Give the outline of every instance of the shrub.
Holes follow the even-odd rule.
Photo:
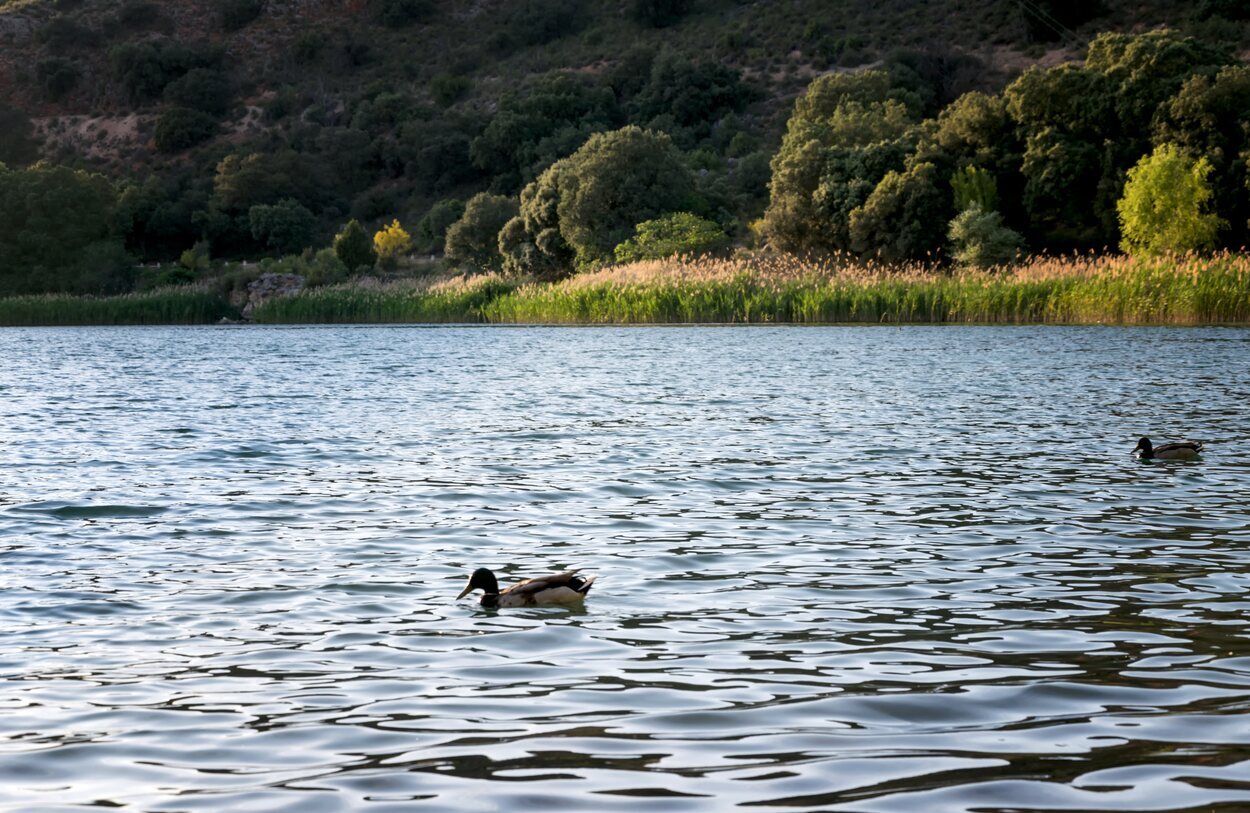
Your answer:
[[[816,78],[796,104],[779,151],[773,159],[769,204],[763,221],[764,232],[772,246],[793,251],[840,249],[849,245],[849,215],[889,170],[899,170],[909,146],[906,137],[915,120],[912,110],[920,104],[914,95],[892,88],[889,76],[880,70],[831,75]]]
[[[192,280],[199,274],[206,272],[211,268],[210,246],[206,241],[198,241],[190,248],[183,251],[180,256],[178,263],[181,268],[188,273]]]
[[[564,166],[558,174],[558,218],[560,235],[575,252],[577,265],[584,267],[611,259],[613,249],[632,235],[636,224],[664,214],[689,208],[694,194],[693,176],[667,135],[631,126],[616,131],[594,135],[578,151],[561,162]]]
[[[222,31],[231,32],[240,30],[258,18],[264,10],[264,0],[222,0],[219,9],[219,18]]]
[[[0,250],[0,295],[58,291],[101,292],[124,285],[129,266],[116,225],[117,194],[111,182],[102,175],[41,163],[29,169],[13,170],[0,165]]]
[[[454,199],[439,200],[422,218],[416,228],[417,249],[423,252],[442,251],[447,229],[465,213],[465,201]]]
[[[153,27],[159,20],[161,16],[161,8],[148,0],[125,0],[118,9],[114,19],[117,26],[130,30],[140,30]]]
[[[998,212],[985,210],[976,203],[964,210],[951,221],[948,234],[952,247],[953,258],[958,265],[967,267],[986,268],[1005,265],[1018,259],[1024,249],[1024,240],[1017,232],[1003,225],[1002,218]]]
[[[162,152],[177,152],[199,144],[213,137],[217,131],[217,120],[211,115],[191,108],[175,107],[163,112],[157,123],[155,131],[155,145]]]
[[[473,83],[466,77],[445,74],[436,77],[431,81],[430,90],[435,100],[440,106],[447,107],[462,98],[468,91]]]
[[[468,201],[460,218],[446,230],[445,254],[449,262],[467,272],[480,272],[500,269],[503,263],[499,248],[499,234],[506,224],[519,213],[516,199],[488,193],[479,193]]]
[[[284,254],[295,253],[309,246],[312,242],[317,223],[316,218],[310,210],[292,199],[285,199],[273,205],[262,204],[253,206],[248,210],[248,219],[252,237],[274,251]]]
[[[34,160],[37,155],[37,143],[33,136],[33,123],[25,113],[0,101],[0,165],[7,165],[11,167],[22,167]]]
[[[433,11],[433,3],[429,0],[374,0],[374,15],[378,22],[387,27],[394,28],[401,28],[427,19]]]
[[[578,32],[584,24],[586,18],[579,0],[518,0],[510,5],[514,8],[508,19],[508,30],[525,44],[533,46],[542,45]]]
[[[851,212],[850,233],[852,244],[856,251],[874,254],[889,262],[923,259],[942,245],[946,237],[946,227],[952,216],[950,198],[940,186],[937,169],[933,164],[921,163],[901,173],[894,171],[887,173],[862,206]]]
[[[637,225],[634,237],[616,246],[614,256],[617,263],[664,259],[678,255],[694,256],[720,252],[729,246],[729,239],[718,224],[688,212],[678,212],[656,219],[643,222]]]
[[[93,31],[64,15],[54,17],[38,31],[36,36],[38,40],[54,51],[63,53],[72,51],[78,48],[91,47],[99,44],[99,36],[97,32]]]
[[[1213,168],[1207,158],[1191,159],[1172,144],[1163,144],[1142,159],[1129,172],[1123,196],[1117,205],[1122,234],[1121,247],[1127,254],[1156,255],[1166,253],[1179,253],[1211,247],[1224,222],[1218,215],[1206,211],[1212,192],[1207,179]]]
[[[70,60],[60,57],[51,57],[40,60],[36,65],[36,76],[46,96],[54,101],[62,98],[76,87],[80,76],[80,71],[77,65]]]
[[[298,62],[304,64],[309,64],[317,62],[323,53],[326,43],[326,35],[320,31],[306,31],[299,34],[294,43],[292,51],[294,59]]]
[[[662,28],[673,24],[679,20],[690,10],[691,0],[633,0],[633,15],[636,20],[644,25],[656,28]]]
[[[411,236],[400,224],[397,218],[392,223],[375,233],[373,240],[374,247],[379,261],[388,267],[393,267],[397,259],[411,250],[412,244]]]
[[[110,55],[115,73],[127,89],[133,101],[139,102],[158,97],[170,83],[196,68],[216,68],[221,64],[222,52],[219,48],[205,44],[186,45],[165,40],[148,40],[140,42],[123,44],[111,50]]]
[[[232,93],[229,79],[221,70],[205,68],[194,68],[165,87],[163,95],[165,100],[172,105],[189,108],[211,114],[218,117],[224,115],[228,109]]]
[[[353,219],[348,222],[335,238],[333,242],[333,248],[334,252],[343,265],[353,273],[363,268],[372,268],[376,263],[378,258],[372,242],[362,226],[357,220]]]
[[[955,208],[959,213],[977,206],[986,213],[995,212],[998,196],[994,176],[982,168],[970,165],[953,173],[951,179]]]
[[[350,275],[350,270],[340,259],[333,248],[323,248],[315,253],[302,272],[309,287],[315,287],[335,284],[346,280]]]
[[[559,226],[560,177],[567,162],[557,162],[522,190],[519,214],[505,225],[498,235],[498,247],[503,260],[504,273],[519,276],[529,276],[539,279],[554,279],[567,275],[572,267],[575,253],[560,233]]]

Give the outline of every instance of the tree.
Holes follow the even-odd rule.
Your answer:
[[[956,211],[962,212],[974,207],[980,208],[984,212],[995,212],[998,200],[997,186],[993,175],[980,167],[969,165],[952,174],[951,180]]]
[[[213,180],[213,204],[222,211],[244,213],[253,206],[259,204],[273,204],[285,198],[294,199],[315,212],[319,209],[325,195],[325,165],[314,156],[287,149],[272,153],[257,152],[228,155],[217,164]]]
[[[1038,243],[1064,248],[1100,247],[1112,241],[1116,232],[1114,202],[1119,193],[1120,174],[1112,142],[1117,126],[1114,82],[1099,72],[1076,66],[1063,66],[1047,70],[1030,68],[1004,91],[1008,110],[1025,137],[1025,149],[1020,169],[1025,181],[1022,197],[1026,227]]]
[[[850,222],[852,245],[857,252],[874,254],[889,263],[923,259],[941,249],[946,237],[946,226],[953,214],[950,195],[945,191],[933,164],[923,163],[911,167],[902,173],[892,171],[885,176],[862,206],[852,212]]]
[[[1162,144],[1129,171],[1123,196],[1117,205],[1122,233],[1121,247],[1125,252],[1136,255],[1156,255],[1166,253],[1179,253],[1211,247],[1224,222],[1217,214],[1206,211],[1213,193],[1207,180],[1213,168],[1205,158],[1193,159],[1171,144]]]
[[[411,250],[412,242],[410,234],[401,225],[397,218],[374,234],[373,244],[379,261],[388,267],[392,267],[399,257],[406,254]]]
[[[218,117],[224,115],[229,107],[232,91],[229,79],[222,71],[208,68],[194,68],[179,78],[169,83],[163,91],[163,98],[173,105],[189,108]]]
[[[729,240],[723,229],[717,224],[688,212],[679,212],[637,224],[635,236],[615,247],[614,256],[617,263],[625,263],[647,260],[664,259],[678,255],[696,256],[721,251],[728,247]]]
[[[47,97],[55,101],[61,99],[76,87],[81,74],[79,67],[72,61],[64,58],[54,56],[39,61],[36,65],[36,75]]]
[[[1024,241],[1020,234],[1004,225],[1001,214],[994,211],[988,211],[976,203],[964,209],[951,221],[948,234],[952,247],[953,258],[958,265],[979,268],[987,268],[1005,265],[1017,259],[1024,249]]]
[[[1214,193],[1214,208],[1231,222],[1224,240],[1226,245],[1239,246],[1250,242],[1250,192],[1247,188],[1248,172],[1242,156],[1250,150],[1250,65],[1223,68],[1215,75],[1203,74],[1192,76],[1155,116],[1154,144],[1174,143],[1189,155],[1205,157],[1213,167],[1211,182]]]
[[[7,165],[11,167],[24,167],[37,157],[37,144],[33,137],[33,125],[29,117],[22,111],[0,100],[0,165]]]
[[[1116,89],[1112,97],[1120,126],[1118,135],[1136,143],[1145,143],[1152,119],[1159,106],[1176,93],[1187,78],[1204,70],[1211,70],[1230,64],[1233,60],[1228,51],[1167,29],[1160,29],[1138,34],[1104,33],[1090,43],[1084,67],[1106,77]]]
[[[695,62],[675,50],[664,49],[654,59],[650,67],[649,78],[629,105],[632,121],[651,122],[652,129],[662,129],[656,125],[662,119],[681,130],[688,130],[697,138],[706,137],[714,124],[731,112],[741,111],[751,97],[752,89],[741,81],[739,72],[718,62]]]
[[[478,137],[471,142],[470,153],[473,164],[481,170],[497,177],[497,188],[510,190],[535,177],[552,164],[580,147],[593,133],[610,129],[621,120],[614,92],[583,77],[560,73],[541,76],[525,84],[519,91],[505,94],[500,101],[498,111]]]
[[[565,166],[557,173],[559,233],[574,251],[576,264],[583,268],[611,259],[614,247],[631,236],[636,224],[663,214],[690,208],[695,194],[693,176],[667,135],[631,126],[613,132],[597,134],[564,162]]]
[[[372,269],[378,258],[372,242],[362,226],[357,220],[351,219],[334,239],[333,244],[334,251],[338,258],[349,271],[355,272],[363,268]]]
[[[560,198],[560,176],[568,164],[565,160],[551,166],[522,190],[519,214],[507,223],[499,233],[498,246],[505,273],[549,280],[564,276],[572,270],[575,253],[561,234],[558,210]]]
[[[633,15],[636,20],[644,25],[656,28],[662,28],[673,24],[688,12],[692,0],[633,0]]]
[[[260,204],[250,208],[248,214],[251,233],[254,238],[280,254],[295,253],[311,245],[317,224],[316,217],[306,207],[291,199],[285,199],[273,205]]]
[[[418,223],[416,230],[417,247],[420,251],[427,252],[441,251],[444,245],[447,229],[465,213],[465,201],[454,198],[437,201],[427,212]]]
[[[516,199],[487,193],[479,193],[468,201],[460,218],[447,229],[444,252],[447,258],[453,265],[469,272],[493,270],[499,270],[502,266],[502,257],[499,250],[499,236],[502,229],[519,212]]]
[[[849,211],[866,199],[867,193],[890,169],[901,169],[901,157],[911,149],[904,142],[920,103],[916,95],[892,87],[889,75],[881,71],[866,71],[855,74],[832,74],[817,78],[797,101],[779,151],[773,159],[769,204],[764,216],[763,233],[774,247],[795,251],[836,249],[842,247],[849,229]],[[863,177],[853,165],[859,163],[876,177]]]
[[[264,10],[264,0],[223,0],[219,8],[219,20],[223,31],[232,32],[242,29],[259,17]]]
[[[157,149],[168,153],[179,152],[211,139],[217,132],[218,125],[214,117],[198,110],[181,107],[174,107],[164,112],[159,119],[155,130],[154,139]]]
[[[65,291],[87,293],[115,291],[128,285],[129,261],[116,228],[117,194],[111,182],[101,175],[40,162],[29,169],[9,169],[0,164],[0,275],[0,295]]]
[[[433,3],[429,0],[374,0],[373,5],[376,18],[383,25],[392,28],[401,28],[428,19],[434,9]]]
[[[133,101],[140,102],[158,97],[170,83],[196,68],[215,68],[219,66],[223,57],[223,51],[217,47],[201,43],[185,44],[164,40],[145,40],[120,45],[109,51],[114,70],[129,92]]]

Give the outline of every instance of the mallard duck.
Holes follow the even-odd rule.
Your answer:
[[[457,597],[457,601],[478,588],[484,592],[480,602],[482,606],[492,608],[505,607],[521,607],[576,604],[582,601],[594,582],[595,576],[582,576],[575,570],[525,580],[500,591],[496,577],[492,571],[486,568],[478,568],[471,576],[467,585]]]
[[[1154,447],[1148,437],[1141,437],[1134,449],[1133,453],[1143,460],[1157,459],[1170,460],[1183,460],[1196,458],[1203,449],[1203,443],[1199,441],[1186,441],[1167,443]]]

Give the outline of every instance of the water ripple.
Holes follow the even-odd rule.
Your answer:
[[[1230,383],[1250,380],[1250,331],[1080,328],[730,329],[191,328],[0,330],[0,417],[6,453],[0,475],[0,811],[282,811],[723,810],[967,813],[993,811],[1238,811],[1250,808],[1250,622],[1245,391]],[[453,600],[469,570],[484,564],[508,578],[577,566],[602,575],[584,610],[493,611]],[[1210,450],[1199,463],[1138,463],[1127,454],[1139,435],[1205,438]],[[1187,369],[1187,380],[1142,387],[1157,368]]]

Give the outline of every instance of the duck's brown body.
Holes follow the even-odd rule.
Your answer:
[[[1182,460],[1193,459],[1199,456],[1204,447],[1201,441],[1186,441],[1167,443],[1154,446],[1148,438],[1142,436],[1133,452],[1142,460],[1158,459],[1167,460]]]
[[[566,605],[581,603],[595,580],[595,576],[582,576],[575,570],[524,580],[501,591],[494,573],[485,568],[479,568],[471,576],[468,584],[456,599],[462,598],[477,588],[483,591],[482,606],[496,608]]]

